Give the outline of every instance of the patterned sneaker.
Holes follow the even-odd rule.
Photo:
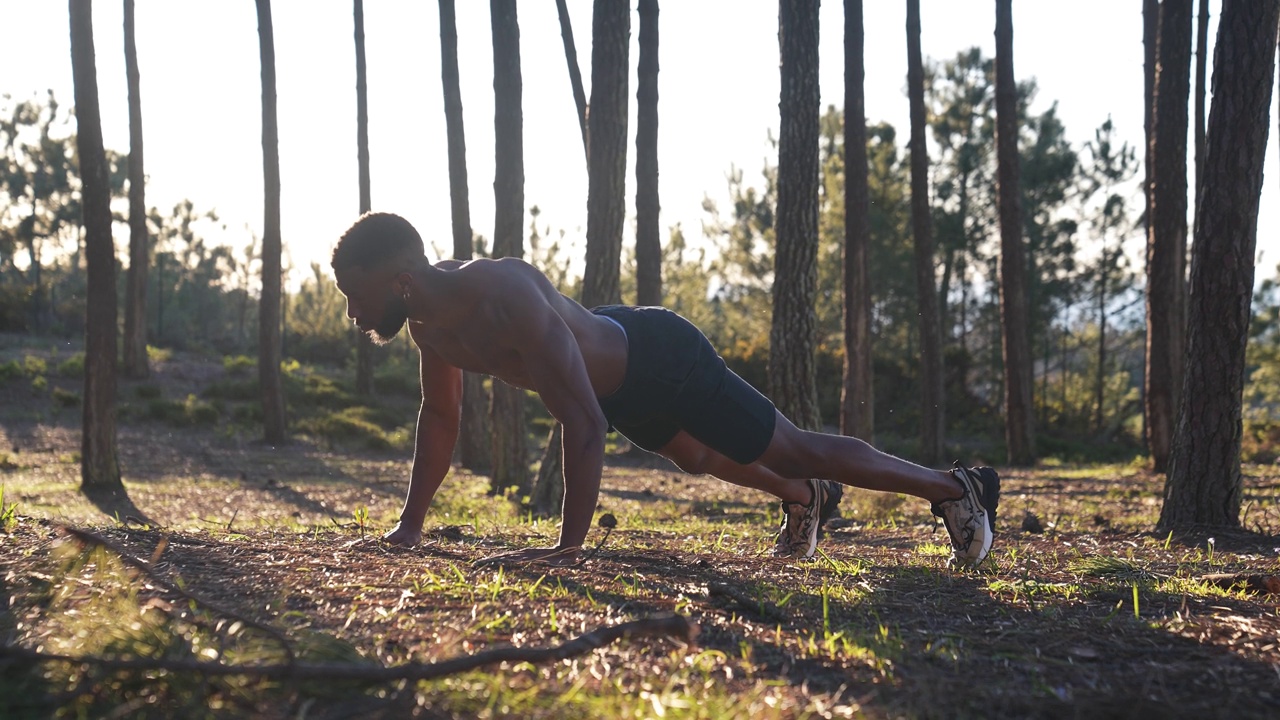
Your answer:
[[[952,549],[952,555],[948,562],[948,567],[977,567],[985,558],[991,548],[999,496],[999,477],[995,470],[989,467],[964,468],[957,462],[951,473],[961,487],[962,496],[932,504],[931,510],[934,515],[942,518],[950,536]]]
[[[820,528],[834,515],[843,493],[843,487],[838,483],[827,480],[809,479],[808,484],[813,494],[809,504],[781,502],[782,522],[774,552],[775,557],[806,559],[813,558]]]

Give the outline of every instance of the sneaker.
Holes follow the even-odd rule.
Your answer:
[[[962,496],[932,504],[931,510],[934,515],[942,518],[950,536],[952,549],[952,555],[948,562],[948,567],[976,567],[985,559],[992,545],[996,515],[999,498],[999,477],[995,470],[989,467],[964,468],[957,462],[951,473],[961,487]]]
[[[808,559],[814,556],[820,529],[835,513],[843,493],[843,487],[838,483],[827,480],[809,479],[808,484],[812,492],[812,498],[809,504],[781,502],[782,522],[774,552],[775,557]]]

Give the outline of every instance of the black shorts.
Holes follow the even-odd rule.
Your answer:
[[[776,409],[772,402],[727,367],[702,332],[681,316],[664,308],[612,305],[593,308],[592,312],[615,320],[627,331],[628,359],[624,382],[614,393],[598,401],[611,426],[641,448],[656,453],[682,430],[712,449],[743,465],[756,461],[768,447],[776,426]]]

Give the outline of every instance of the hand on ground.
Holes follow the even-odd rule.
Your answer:
[[[565,548],[554,547],[550,548],[531,548],[501,553],[476,561],[473,566],[480,567],[485,567],[497,565],[543,564],[562,567],[574,564],[577,558],[580,548]]]
[[[420,527],[415,529],[410,525],[400,521],[395,527],[382,536],[382,540],[392,545],[407,547],[412,547],[421,541],[422,535]]]

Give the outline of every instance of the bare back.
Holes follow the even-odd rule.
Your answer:
[[[558,327],[568,328],[596,397],[606,396],[620,385],[625,374],[627,348],[624,334],[614,325],[558,292],[539,271],[519,259],[506,258],[497,260],[479,259],[464,263],[450,260],[437,263],[430,293],[431,315],[423,320],[410,320],[410,332],[416,344],[432,351],[448,364],[465,370],[492,375],[512,385],[536,390],[528,364],[542,358],[544,338],[556,337]]]

